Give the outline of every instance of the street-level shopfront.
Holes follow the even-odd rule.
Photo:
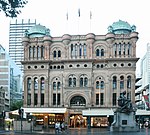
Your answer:
[[[67,111],[67,109],[65,108],[23,108],[25,113],[27,117],[31,118],[32,116],[32,119],[34,122],[35,127],[36,125],[44,127],[54,128],[56,122],[60,122],[60,123],[68,121],[64,118],[68,118],[66,117]]]
[[[57,121],[61,123],[61,122],[65,122],[69,127],[76,128],[84,128],[89,126],[90,127],[105,127],[109,125],[113,122],[114,110],[110,109],[100,109],[102,108],[96,109],[92,109],[80,110],[76,109],[76,111],[72,109],[62,108],[23,108],[24,110],[24,118],[30,118],[32,117],[33,122],[34,120],[34,124],[42,127],[45,126],[45,127],[54,128],[54,126]],[[136,112],[136,121],[139,122],[143,123],[147,120],[150,121],[150,111],[144,110],[139,110],[139,108]],[[15,115],[19,115],[17,110],[10,112]]]
[[[79,111],[72,111],[68,109],[64,108],[24,108],[24,112],[28,115],[32,116],[34,120],[36,125],[39,125],[47,127],[54,127],[54,126],[57,121],[61,123],[64,122],[70,127],[77,128],[84,128],[88,126],[93,127],[105,127],[112,122],[113,116],[113,110],[111,109],[91,109]]]
[[[89,110],[84,110],[83,109],[82,114],[85,118],[86,115],[87,119],[87,126],[92,127],[106,127],[110,125],[113,121],[113,119],[114,113],[112,109],[87,109]]]

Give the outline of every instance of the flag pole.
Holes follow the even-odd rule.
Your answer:
[[[69,34],[68,25],[68,12],[67,10],[66,17],[66,34]]]
[[[91,25],[92,16],[92,12],[90,10],[90,34],[91,32],[91,27],[92,23]]]
[[[78,8],[78,34],[80,34],[79,29],[80,31],[79,27],[80,23],[80,8]]]

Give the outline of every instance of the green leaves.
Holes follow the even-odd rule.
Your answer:
[[[7,17],[13,17],[11,18],[17,17],[17,14],[18,16],[21,12],[20,8],[22,8],[26,5],[28,1],[26,0],[0,0],[0,11],[3,11]]]

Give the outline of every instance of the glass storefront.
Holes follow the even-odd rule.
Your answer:
[[[106,117],[91,117],[91,127],[107,127],[108,125],[108,118]]]
[[[78,127],[79,128],[83,128],[87,126],[87,117],[83,117],[82,115],[76,115],[72,114],[71,116],[70,114],[70,127],[77,128]]]
[[[55,123],[58,122],[62,123],[63,121],[64,123],[64,114],[33,114],[34,118],[35,116],[36,125],[41,125],[51,127],[55,127]]]

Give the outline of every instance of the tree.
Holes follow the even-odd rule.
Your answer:
[[[20,8],[21,8],[25,7],[23,6],[26,5],[28,1],[26,0],[0,0],[0,12],[3,11],[7,17],[13,17],[11,18],[16,17],[18,16],[16,15],[19,15],[21,13]]]
[[[13,103],[10,108],[11,111],[19,109],[23,106],[23,101],[17,101]]]

